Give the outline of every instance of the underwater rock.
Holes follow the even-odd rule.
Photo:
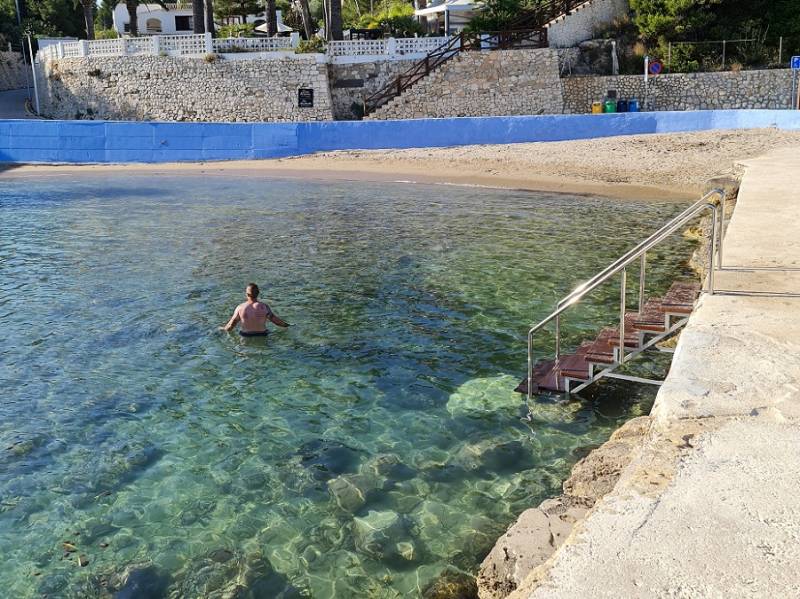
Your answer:
[[[416,548],[412,542],[404,541],[396,544],[395,548],[398,555],[404,559],[408,561],[413,561],[416,556]]]
[[[115,534],[119,529],[110,522],[96,518],[91,518],[80,524],[80,536],[84,543],[92,543],[101,538],[105,537],[109,537]]]
[[[259,553],[243,556],[222,547],[188,563],[178,576],[181,580],[177,588],[171,594],[177,597],[202,597],[206,599],[248,599],[265,598],[286,599],[300,597],[298,590],[291,585],[286,577],[276,571],[268,560]]]
[[[511,474],[532,468],[537,465],[535,452],[533,448],[519,440],[503,441],[489,439],[474,443],[467,443],[461,446],[454,457],[454,463],[477,476],[485,476],[489,473],[504,474]]]
[[[475,578],[463,572],[447,569],[440,576],[424,589],[422,595],[423,599],[478,599],[478,591]]]
[[[80,567],[84,567],[88,565],[89,564],[89,560],[88,559],[85,555],[82,554],[78,556],[77,562],[79,566]]]
[[[352,478],[344,475],[328,480],[328,490],[339,507],[345,511],[352,513],[357,512],[366,502],[366,491],[359,486]]]
[[[168,575],[152,564],[131,564],[120,573],[113,574],[108,579],[105,585],[108,590],[114,593],[114,599],[138,599],[144,597],[161,597],[165,595],[170,582]]]
[[[404,481],[412,478],[417,474],[414,470],[401,462],[398,456],[391,454],[378,454],[367,461],[362,471],[384,477],[393,481]]]
[[[398,556],[397,546],[407,535],[405,524],[401,516],[392,511],[376,511],[370,510],[366,516],[353,518],[353,534],[356,548],[361,552],[379,559],[384,559]]]
[[[297,453],[300,457],[302,465],[310,470],[315,479],[324,481],[342,474],[355,472],[360,460],[360,453],[356,450],[336,441],[317,439],[301,445]]]
[[[503,411],[515,411],[524,405],[520,394],[513,391],[519,382],[512,375],[500,375],[495,377],[471,379],[459,386],[454,393],[450,395],[446,406],[449,413],[453,416],[478,416]]]

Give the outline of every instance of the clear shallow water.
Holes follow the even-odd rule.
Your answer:
[[[0,491],[0,586],[6,596],[125,597],[253,596],[372,597],[417,596],[443,572],[471,572],[518,512],[557,492],[571,465],[627,418],[648,412],[655,392],[639,386],[604,384],[582,399],[558,404],[544,398],[528,406],[512,390],[524,373],[526,328],[548,312],[557,298],[680,210],[679,205],[432,186],[286,182],[247,177],[113,177],[0,182]],[[295,326],[263,341],[218,332],[251,279],[260,283],[274,310]],[[614,319],[618,290],[611,286],[565,321],[565,333],[573,345]],[[681,270],[690,245],[679,239],[652,257],[652,291],[662,291]],[[63,541],[75,544],[78,552],[65,554]]]

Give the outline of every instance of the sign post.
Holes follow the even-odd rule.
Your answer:
[[[790,63],[790,67],[792,70],[792,91],[790,108],[800,110],[800,90],[798,84],[798,75],[800,72],[800,56],[792,56]]]

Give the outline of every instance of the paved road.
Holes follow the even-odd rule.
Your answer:
[[[24,119],[31,118],[25,110],[25,100],[28,96],[28,92],[25,88],[21,90],[16,90],[0,92],[0,119]]]

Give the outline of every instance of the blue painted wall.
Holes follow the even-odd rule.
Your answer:
[[[624,135],[708,130],[774,127],[787,130],[800,130],[800,111],[727,110],[723,111],[652,112],[593,115],[557,115],[346,122],[263,123],[198,123],[0,120],[0,162],[23,163],[144,163],[272,158],[335,150],[428,147],[568,140]]]

